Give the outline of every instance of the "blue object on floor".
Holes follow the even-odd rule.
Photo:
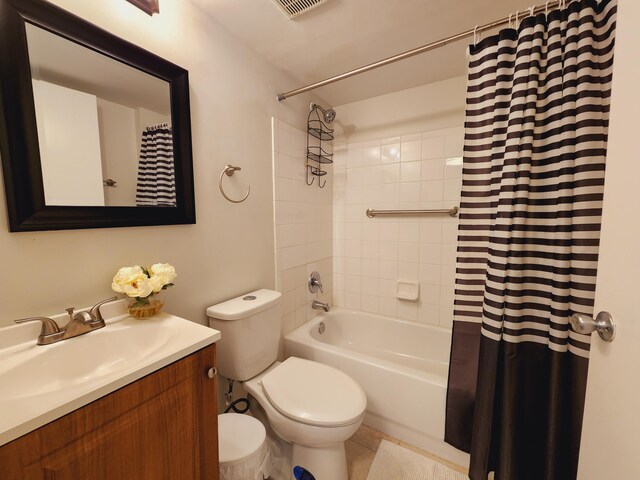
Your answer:
[[[293,468],[293,473],[296,480],[315,480],[315,477],[308,471],[302,467],[298,466],[297,466]]]

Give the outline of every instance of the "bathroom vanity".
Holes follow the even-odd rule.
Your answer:
[[[156,318],[140,321],[124,315],[106,318],[107,326],[101,330],[53,345],[36,346],[37,325],[22,325],[0,329],[0,475],[3,480],[54,479],[58,480],[99,479],[186,479],[218,479],[216,341],[221,337],[219,332],[164,313]],[[119,311],[125,302],[117,302],[108,307]]]

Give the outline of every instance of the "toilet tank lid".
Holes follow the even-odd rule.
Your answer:
[[[279,303],[281,295],[281,293],[276,291],[265,289],[260,289],[237,297],[215,305],[208,307],[206,312],[208,317],[224,320],[236,320],[256,314],[269,308]]]

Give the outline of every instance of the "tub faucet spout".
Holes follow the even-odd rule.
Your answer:
[[[317,300],[313,300],[312,305],[312,309],[323,310],[324,312],[328,312],[330,311],[330,307],[328,303],[322,302]]]

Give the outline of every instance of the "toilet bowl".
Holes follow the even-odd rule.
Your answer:
[[[366,394],[355,381],[339,370],[313,361],[291,357],[280,363],[276,361],[281,329],[280,292],[261,289],[207,308],[210,326],[220,331],[223,338],[217,342],[218,370],[222,376],[230,380],[243,382],[246,391],[260,406],[264,412],[270,428],[280,439],[290,445],[291,458],[286,459],[292,468],[299,466],[311,473],[316,480],[347,480],[347,469],[344,442],[357,431],[362,422],[366,407]]]
[[[256,399],[266,414],[270,426],[281,439],[292,444],[292,467],[300,466],[312,473],[317,480],[347,480],[347,468],[344,442],[354,434],[361,425],[366,407],[366,397],[361,387],[347,375],[334,368],[315,362],[294,357],[290,357],[282,363],[277,362],[266,371],[244,383],[244,387],[250,395]]]

